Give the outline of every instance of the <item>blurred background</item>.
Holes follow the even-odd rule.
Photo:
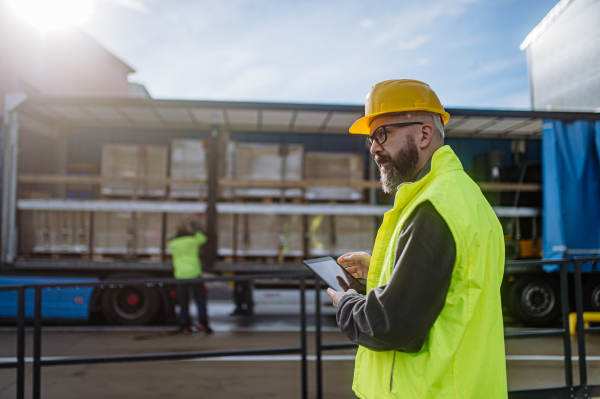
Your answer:
[[[96,282],[108,278],[168,278],[174,273],[167,244],[180,218],[196,218],[209,238],[200,254],[207,277],[304,270],[302,259],[371,250],[383,214],[393,206],[393,197],[380,191],[378,171],[362,137],[348,134],[348,127],[364,114],[364,99],[375,82],[408,77],[429,83],[451,115],[445,138],[495,210],[504,228],[508,264],[502,288],[506,328],[555,327],[561,320],[558,269],[526,268],[527,261],[600,254],[600,212],[596,205],[600,169],[600,0],[477,1],[471,0],[405,2],[311,1],[294,2],[268,1],[60,0],[0,0],[0,115],[2,142],[2,215],[0,285],[37,283]],[[45,323],[100,329],[113,325],[171,331],[179,310],[173,285],[54,290],[44,293],[42,311]],[[248,282],[209,284],[209,313],[214,314],[214,328],[227,346],[227,333],[297,331],[298,282],[291,278],[258,278]],[[600,280],[596,262],[584,270],[583,298],[586,311],[600,311]],[[0,292],[0,318],[11,326],[16,318],[16,293]],[[513,389],[545,385],[516,367],[512,379]],[[332,307],[326,306],[324,323],[332,337],[338,337]],[[521,355],[526,346],[513,346],[506,352]],[[350,382],[340,378],[339,387],[347,394]],[[33,317],[32,299],[28,297],[26,317]],[[247,345],[265,342],[264,336],[256,335]]]

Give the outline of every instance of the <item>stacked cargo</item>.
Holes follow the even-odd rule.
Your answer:
[[[171,145],[170,174],[172,179],[193,180],[206,180],[208,176],[207,169],[207,164],[206,153],[207,143],[203,140],[172,140]],[[206,198],[207,194],[207,188],[206,184],[182,184],[179,183],[170,185],[170,197],[175,198]]]
[[[30,211],[22,211],[21,216],[21,225],[19,245],[21,252],[30,253],[86,253],[89,251],[88,242],[89,238],[88,234],[90,217],[89,212],[77,211],[51,211],[34,210]]]
[[[353,181],[362,181],[364,177],[364,162],[362,154],[350,153],[316,152],[308,152],[305,157],[305,180],[322,180],[352,182]],[[363,197],[361,188],[323,186],[315,186],[306,188],[305,198],[311,200],[359,200]]]
[[[161,253],[162,231],[162,218],[160,213],[105,212],[96,212],[94,220],[94,253],[100,254],[135,255],[155,255]]]
[[[101,176],[108,178],[140,179],[151,178],[167,178],[168,154],[168,148],[164,146],[128,145],[117,145],[107,144],[102,146],[102,155]],[[154,197],[162,197],[166,195],[166,184],[133,183],[129,182],[104,182],[101,187],[102,195],[117,196]]]
[[[326,181],[345,182],[362,181],[364,173],[364,155],[353,153],[312,152],[305,154],[303,145],[287,144],[241,143],[230,141],[221,149],[219,173],[221,179],[237,181],[234,187],[221,186],[220,199],[233,198],[236,202],[243,198],[262,199],[264,204],[292,199],[295,204],[303,201],[360,201],[364,190],[354,187],[324,186],[315,185],[306,187],[280,188],[276,186],[260,185],[259,181]],[[38,252],[55,253],[91,253],[103,255],[162,255],[163,248],[169,254],[165,241],[175,236],[177,221],[191,215],[135,212],[95,212],[92,224],[89,212],[71,211],[22,211],[20,249],[22,253]],[[371,249],[375,235],[375,218],[370,216],[249,214],[219,214],[217,221],[218,255],[228,257],[292,257],[338,255],[346,252]],[[179,139],[171,141],[170,151],[167,146],[103,145],[100,173],[103,178],[100,193],[106,196],[137,197],[168,197],[174,200],[205,200],[207,196],[208,162],[207,142],[203,140]],[[70,197],[84,198],[93,197],[94,186],[69,184],[67,188]],[[94,174],[99,165],[70,163],[69,174]],[[169,186],[165,182],[152,183],[126,181],[130,179],[165,179],[169,177],[180,181]],[[304,236],[308,239],[308,253],[304,253]],[[109,181],[112,177],[123,181]],[[190,180],[195,182],[185,183],[180,180]]]
[[[228,147],[229,152],[228,157],[228,177],[234,180],[258,181],[262,180],[273,181],[302,181],[304,146],[295,144],[287,145],[251,143],[237,143]],[[291,197],[301,197],[302,189],[253,188],[237,188],[233,191],[235,196],[244,197],[276,197],[280,196]]]
[[[268,214],[266,215],[241,215],[237,217],[243,221],[241,234],[238,233],[238,246],[237,255],[244,256],[276,256],[281,253],[285,256],[300,256],[303,254],[302,245],[302,224],[299,216],[295,215],[280,215]]]
[[[364,251],[371,252],[374,243],[376,231],[376,221],[374,217],[370,216],[338,215],[316,215],[309,218],[309,230],[310,238],[309,251],[311,256],[324,256],[329,255],[338,256],[349,252]]]

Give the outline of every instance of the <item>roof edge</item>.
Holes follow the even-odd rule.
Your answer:
[[[22,105],[26,107],[66,105],[83,106],[99,105],[118,106],[183,107],[197,107],[219,109],[225,108],[242,109],[283,110],[311,111],[356,112],[364,113],[364,105],[352,105],[313,103],[260,102],[209,100],[186,100],[119,97],[57,97],[29,96],[26,103]],[[444,108],[452,116],[510,117],[576,120],[577,119],[600,120],[600,112],[552,111],[508,110],[492,109]]]
[[[550,11],[542,20],[527,36],[519,47],[521,51],[524,51],[527,47],[541,36],[554,22],[564,11],[570,4],[574,0],[560,0]]]

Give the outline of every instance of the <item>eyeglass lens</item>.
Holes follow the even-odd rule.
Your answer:
[[[373,141],[377,142],[380,146],[381,145],[386,141],[387,137],[387,131],[384,126],[382,126],[375,130],[375,131],[372,135],[367,138],[367,143],[368,141],[369,146],[372,146]]]

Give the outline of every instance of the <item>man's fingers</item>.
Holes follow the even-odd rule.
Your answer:
[[[333,290],[332,288],[328,288],[327,290],[327,294],[331,297],[333,298],[333,295],[338,291]]]

